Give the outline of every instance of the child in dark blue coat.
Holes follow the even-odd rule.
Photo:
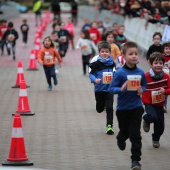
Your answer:
[[[106,110],[106,115],[107,119],[106,126],[106,133],[109,134],[113,134],[113,94],[110,94],[108,91],[111,81],[112,83],[113,75],[113,69],[115,66],[115,64],[112,57],[110,55],[111,51],[111,47],[109,43],[105,41],[103,41],[99,43],[98,47],[99,55],[97,58],[97,60],[90,64],[90,66],[91,70],[89,74],[89,78],[90,78],[92,83],[94,83],[94,87],[96,103],[96,110],[99,114],[100,113],[104,111],[105,108]]]

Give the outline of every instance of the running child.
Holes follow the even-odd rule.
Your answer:
[[[115,74],[111,84],[109,90],[111,94],[118,94],[117,103],[116,113],[118,121],[119,129],[119,131],[117,137],[117,144],[120,150],[125,150],[126,146],[126,141],[129,137],[131,144],[131,159],[132,163],[131,166],[131,170],[141,170],[141,164],[139,163],[141,159],[141,152],[142,144],[141,131],[140,133],[141,126],[142,116],[144,112],[143,106],[142,104],[141,97],[140,97],[145,90],[146,88],[146,80],[145,76],[144,71],[136,66],[136,64],[138,60],[138,47],[136,43],[132,42],[128,42],[123,45],[122,54],[126,62],[124,66],[118,69]]]
[[[119,54],[121,54],[118,46],[114,43],[115,39],[115,35],[114,35],[113,31],[107,31],[105,35],[105,38],[107,42],[111,45],[111,55],[113,58],[114,62],[116,62],[117,57],[121,55]]]
[[[154,52],[149,58],[150,68],[149,72],[145,73],[146,78],[147,82],[146,90],[143,94],[142,97],[142,101],[145,106],[145,109],[146,113],[143,117],[143,128],[145,132],[149,132],[150,130],[150,124],[153,123],[153,131],[154,131],[152,135],[152,144],[154,148],[159,148],[160,146],[160,138],[164,131],[165,126],[164,117],[164,108],[163,108],[165,101],[165,95],[169,95],[170,93],[170,78],[168,74],[164,73],[163,69],[165,61],[165,59],[162,55],[162,54],[158,52]]]
[[[19,36],[18,37],[18,32],[14,29],[14,25],[13,22],[9,22],[8,24],[8,28],[4,34],[2,38],[4,42],[5,40],[7,44],[7,51],[9,56],[11,54],[11,50],[12,50],[13,58],[14,61],[16,58],[16,40],[17,40]]]
[[[150,55],[154,52],[158,52],[162,53],[163,52],[162,49],[162,45],[160,44],[162,39],[162,34],[159,32],[155,32],[153,35],[153,43],[149,48],[146,54],[146,59],[149,60]]]
[[[83,73],[85,76],[87,72],[86,70],[89,65],[89,61],[91,57],[92,53],[92,48],[95,52],[96,55],[97,53],[97,48],[94,43],[90,38],[90,35],[88,30],[84,29],[85,30],[81,30],[80,35],[81,38],[78,41],[76,45],[77,50],[78,49],[81,49],[82,57]]]
[[[90,29],[89,27],[89,30],[90,36],[93,42],[97,45],[97,43],[101,41],[102,40],[99,30],[98,32],[97,23],[96,21],[93,21],[91,27]]]
[[[72,37],[68,31],[68,30],[65,29],[65,23],[63,22],[61,22],[60,27],[60,31],[58,33],[59,40],[61,41],[61,48],[59,52],[59,53],[61,57],[65,57],[66,54],[69,47],[69,40],[73,39],[72,38]]]
[[[28,35],[29,27],[27,23],[27,20],[25,19],[23,19],[23,23],[20,28],[20,29],[22,33],[23,39],[22,38],[23,46],[26,46],[28,38]]]
[[[56,76],[55,69],[56,57],[58,61],[58,64],[61,68],[61,64],[62,60],[59,54],[54,47],[54,44],[50,36],[49,36],[45,38],[43,42],[44,47],[40,50],[38,57],[38,63],[39,61],[40,65],[43,65],[44,70],[46,77],[48,85],[48,90],[51,91],[52,89],[51,77],[52,77],[54,81],[54,85],[57,85],[58,83],[57,77]]]
[[[170,74],[170,41],[165,41],[167,42],[164,42],[162,46],[163,54],[163,55],[165,59],[164,69],[163,70],[168,74]],[[167,113],[167,104],[168,96],[166,96],[165,101],[164,108],[164,112]]]
[[[119,49],[122,44],[127,42],[127,40],[125,36],[124,37],[125,26],[124,25],[120,25],[118,28],[118,34],[116,36],[115,42],[117,46],[118,44]]]
[[[67,20],[67,24],[65,25],[65,29],[68,30],[69,34],[70,32],[71,37],[70,41],[71,41],[72,48],[74,51],[74,25],[71,17],[70,16]]]
[[[0,37],[1,51],[1,55],[5,54],[4,53],[4,46],[8,47],[7,46],[7,45],[5,41],[5,40],[2,39],[3,36],[7,29],[8,29],[7,22],[6,20],[2,20],[1,22],[0,29]]]
[[[96,103],[96,111],[99,113],[103,112],[106,108],[106,134],[112,135],[113,133],[114,135],[113,126],[113,95],[108,92],[109,87],[111,82],[113,78],[113,69],[115,66],[113,59],[110,55],[111,51],[111,47],[109,43],[105,41],[103,41],[99,43],[98,46],[99,55],[96,61],[90,64],[91,72],[90,70],[89,77],[92,83],[94,83],[94,87]]]

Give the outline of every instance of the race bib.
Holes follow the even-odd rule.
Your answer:
[[[87,50],[88,46],[86,45],[82,45],[81,48],[83,50]]]
[[[66,36],[61,36],[60,39],[60,41],[64,43],[65,41],[66,43]]]
[[[158,91],[152,91],[151,96],[152,94],[152,104],[160,103],[164,101],[165,101],[165,95],[162,94]]]
[[[22,29],[23,31],[27,31],[27,26],[23,26]]]
[[[164,67],[163,69],[164,73],[168,74],[169,76],[169,68],[168,67]]]
[[[113,73],[111,72],[103,72],[103,84],[110,84],[112,81],[113,77]]]
[[[128,81],[127,88],[128,91],[136,91],[140,85],[141,79],[141,75],[128,75],[127,77]]]
[[[92,40],[96,40],[97,38],[96,34],[95,33],[91,33],[90,36]]]
[[[13,34],[9,34],[8,36],[8,40],[11,41],[13,41],[15,37]]]
[[[45,52],[44,61],[44,63],[48,65],[52,65],[54,63],[53,60],[53,56],[48,53],[50,52]]]

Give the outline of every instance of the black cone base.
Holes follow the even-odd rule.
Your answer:
[[[1,164],[4,166],[32,166],[33,164],[33,162],[28,160],[26,161],[22,161],[16,162],[10,161],[6,161],[3,163]]]
[[[11,115],[13,115],[17,114],[16,113],[21,115],[24,116],[32,116],[36,113],[34,112],[16,112]]]

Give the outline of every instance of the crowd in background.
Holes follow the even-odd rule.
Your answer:
[[[104,9],[105,10],[109,10],[116,14],[120,14],[125,16],[134,17],[138,17],[146,19],[146,24],[147,26],[148,22],[153,23],[170,24],[170,3],[169,1],[153,0],[100,0],[98,7],[98,8],[100,12]]]

